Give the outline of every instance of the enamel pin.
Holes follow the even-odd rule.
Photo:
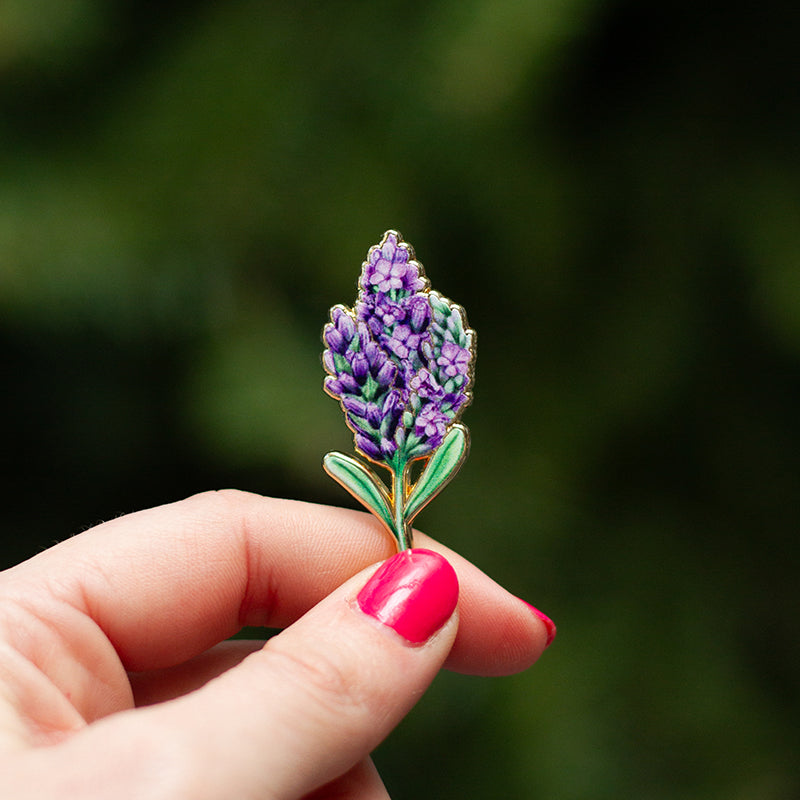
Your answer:
[[[453,478],[469,452],[469,430],[457,420],[471,399],[477,334],[468,327],[464,309],[430,288],[421,264],[414,259],[413,249],[392,229],[370,250],[363,265],[354,309],[337,304],[330,310],[330,321],[323,329],[325,391],[340,402],[348,426],[354,434],[355,450],[370,463],[339,452],[329,452],[322,462],[327,473],[381,520],[396,540],[399,551],[411,548],[411,521]],[[388,486],[369,465],[376,464],[390,471]]]

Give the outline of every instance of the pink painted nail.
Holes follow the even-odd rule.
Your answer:
[[[454,612],[457,603],[459,589],[456,574],[451,565],[441,555],[426,549],[403,550],[385,562],[370,579],[358,594],[357,603],[361,610],[394,630],[409,642],[417,644],[425,641],[445,624]]]
[[[547,633],[545,648],[549,647],[556,635],[557,629],[555,623],[548,616],[538,609],[525,601],[522,601],[529,607],[536,617],[544,623]]]

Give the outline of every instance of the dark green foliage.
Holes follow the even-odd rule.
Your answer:
[[[782,800],[800,795],[797,761],[800,706],[797,567],[800,496],[800,106],[797,51],[800,15],[794,3],[766,2],[747,10],[719,2],[655,4],[583,1],[169,3],[17,1],[0,6],[0,348],[5,378],[0,406],[5,424],[1,529],[4,566],[104,518],[208,488],[230,486],[336,504],[347,498],[319,467],[323,453],[352,446],[339,409],[321,390],[320,331],[332,302],[352,296],[365,247],[392,226],[413,242],[438,290],[464,305],[481,342],[474,399],[467,413],[473,452],[456,480],[417,522],[554,617],[560,634],[540,664],[526,675],[491,682],[446,674],[377,756],[395,797],[695,800]]]

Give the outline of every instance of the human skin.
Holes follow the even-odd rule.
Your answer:
[[[539,657],[552,634],[552,625],[461,557],[418,532],[415,545],[442,555],[458,574],[458,609],[430,609],[447,620],[423,642],[410,642],[363,601],[364,586],[393,551],[393,543],[373,517],[358,512],[231,491],[203,493],[183,501],[121,517],[73,537],[0,575],[0,797],[82,799],[117,797],[156,800],[348,798],[370,800],[389,797],[368,756],[418,700],[441,666],[474,675],[505,675],[526,669]],[[268,642],[224,641],[244,626],[286,628]],[[416,631],[426,610],[413,608]]]

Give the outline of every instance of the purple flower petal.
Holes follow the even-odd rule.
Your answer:
[[[325,378],[324,383],[325,390],[330,394],[336,397],[340,397],[343,393],[343,387],[341,383],[338,379],[329,376]]]
[[[410,307],[410,323],[412,330],[418,333],[424,330],[427,326],[430,320],[430,307],[426,298],[422,295],[416,295],[411,298],[409,305]]]
[[[355,334],[356,330],[355,322],[350,314],[342,312],[335,321],[336,326],[339,331],[346,340],[351,340]]]
[[[407,359],[409,355],[409,348],[406,344],[405,339],[408,337],[402,335],[403,331],[410,332],[405,326],[399,326],[398,330],[394,333],[387,343],[387,345],[394,354],[400,359]]]
[[[380,428],[382,435],[387,438],[394,436],[400,422],[404,407],[402,399],[399,391],[394,389],[387,394],[381,410],[382,416],[382,420]]]
[[[471,354],[469,350],[463,348],[452,342],[444,342],[441,348],[441,352],[436,362],[443,374],[450,378],[460,375],[467,375],[471,358]]]
[[[329,324],[325,326],[323,333],[323,339],[328,346],[334,351],[338,353],[343,353],[347,346],[347,343],[341,333],[333,325]]]
[[[431,403],[424,407],[422,411],[417,417],[415,421],[414,433],[421,439],[427,440],[432,449],[438,446],[443,439],[446,431],[446,427],[449,420],[446,415],[442,413],[437,404]]]
[[[362,351],[367,359],[370,369],[380,368],[386,360],[386,356],[378,347],[374,341],[371,340],[367,342]]]
[[[388,386],[392,384],[397,373],[397,366],[391,361],[387,360],[378,372],[376,376],[376,381],[382,386]]]
[[[360,433],[355,433],[355,445],[363,454],[370,458],[381,461],[382,457],[381,451],[371,439]]]
[[[359,386],[355,379],[350,375],[346,373],[341,373],[339,376],[339,380],[344,390],[348,393],[355,393],[359,391]]]
[[[361,352],[354,354],[351,364],[352,372],[354,377],[358,383],[363,385],[369,372],[369,364],[365,355]]]
[[[342,397],[342,404],[346,411],[361,417],[366,416],[367,410],[367,403],[360,399],[349,396]]]
[[[376,403],[368,403],[367,405],[365,417],[371,426],[376,429],[380,427],[383,418],[381,410]]]

